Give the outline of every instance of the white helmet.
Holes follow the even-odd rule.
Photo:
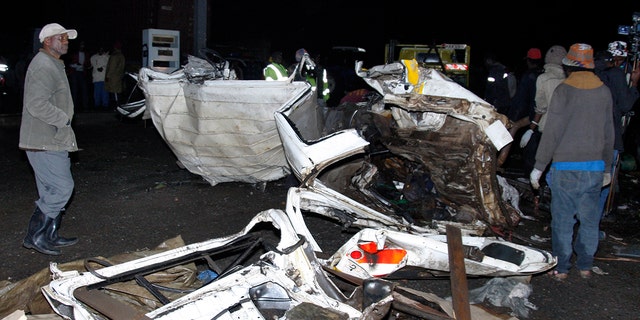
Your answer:
[[[623,57],[627,57],[627,43],[623,41],[616,41],[609,43],[608,50],[615,58],[616,56]]]

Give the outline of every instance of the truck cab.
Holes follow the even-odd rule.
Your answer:
[[[415,59],[421,67],[428,68],[432,68],[440,71],[467,89],[469,85],[470,46],[466,44],[448,44],[450,43],[428,45],[422,44],[400,44],[393,40],[386,45],[385,56],[385,63],[390,63],[395,61]]]

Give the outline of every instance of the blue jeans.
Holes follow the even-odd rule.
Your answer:
[[[72,177],[70,160],[67,151],[40,151],[36,152],[30,151],[25,151],[34,172],[39,198],[36,202],[36,204],[44,214],[53,219],[57,217],[64,208],[72,195],[74,187],[74,181]]]
[[[548,184],[551,190],[552,240],[552,254],[558,258],[556,269],[559,273],[568,273],[571,267],[571,258],[574,250],[576,254],[576,267],[580,270],[590,270],[593,264],[594,256],[598,248],[600,213],[598,205],[603,177],[603,171],[584,171],[558,170],[551,167],[551,180]],[[578,231],[574,242],[574,225],[579,222]]]
[[[105,86],[105,82],[103,81],[93,82],[94,86],[94,105],[97,107],[109,107],[109,93],[106,91]]]

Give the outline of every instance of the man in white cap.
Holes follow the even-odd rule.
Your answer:
[[[561,281],[567,279],[571,265],[571,257],[575,251],[576,256],[575,263],[581,277],[585,279],[591,277],[594,258],[598,245],[600,214],[598,203],[602,186],[610,184],[611,178],[611,165],[613,157],[614,132],[612,112],[613,100],[609,89],[594,72],[593,48],[589,44],[577,43],[572,45],[562,62],[567,78],[558,85],[553,92],[547,111],[548,116],[535,157],[535,164],[530,176],[530,181],[534,189],[539,189],[539,179],[549,163],[551,164],[547,182],[551,191],[551,206],[552,252],[557,258],[557,264],[554,270],[549,273],[553,279]],[[577,234],[574,241],[574,225],[579,222]]]
[[[62,215],[74,189],[74,182],[71,172],[69,154],[78,150],[75,134],[71,126],[74,113],[74,106],[64,64],[60,57],[68,52],[69,40],[77,38],[77,30],[67,29],[55,22],[44,26],[39,35],[42,47],[29,64],[26,74],[24,99],[19,141],[19,148],[25,151],[34,173],[39,197],[35,202],[35,210],[30,220],[26,236],[23,241],[23,246],[47,255],[60,255],[59,247],[69,246],[77,243],[78,238],[63,238],[58,235]]]

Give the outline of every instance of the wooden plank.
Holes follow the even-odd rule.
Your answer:
[[[452,292],[452,299],[455,315],[455,319],[460,320],[471,320],[471,314],[468,293],[468,287],[466,275],[466,270],[464,260],[464,253],[461,232],[459,228],[452,225],[447,225],[446,231],[449,261],[449,267],[451,275],[450,279]]]

